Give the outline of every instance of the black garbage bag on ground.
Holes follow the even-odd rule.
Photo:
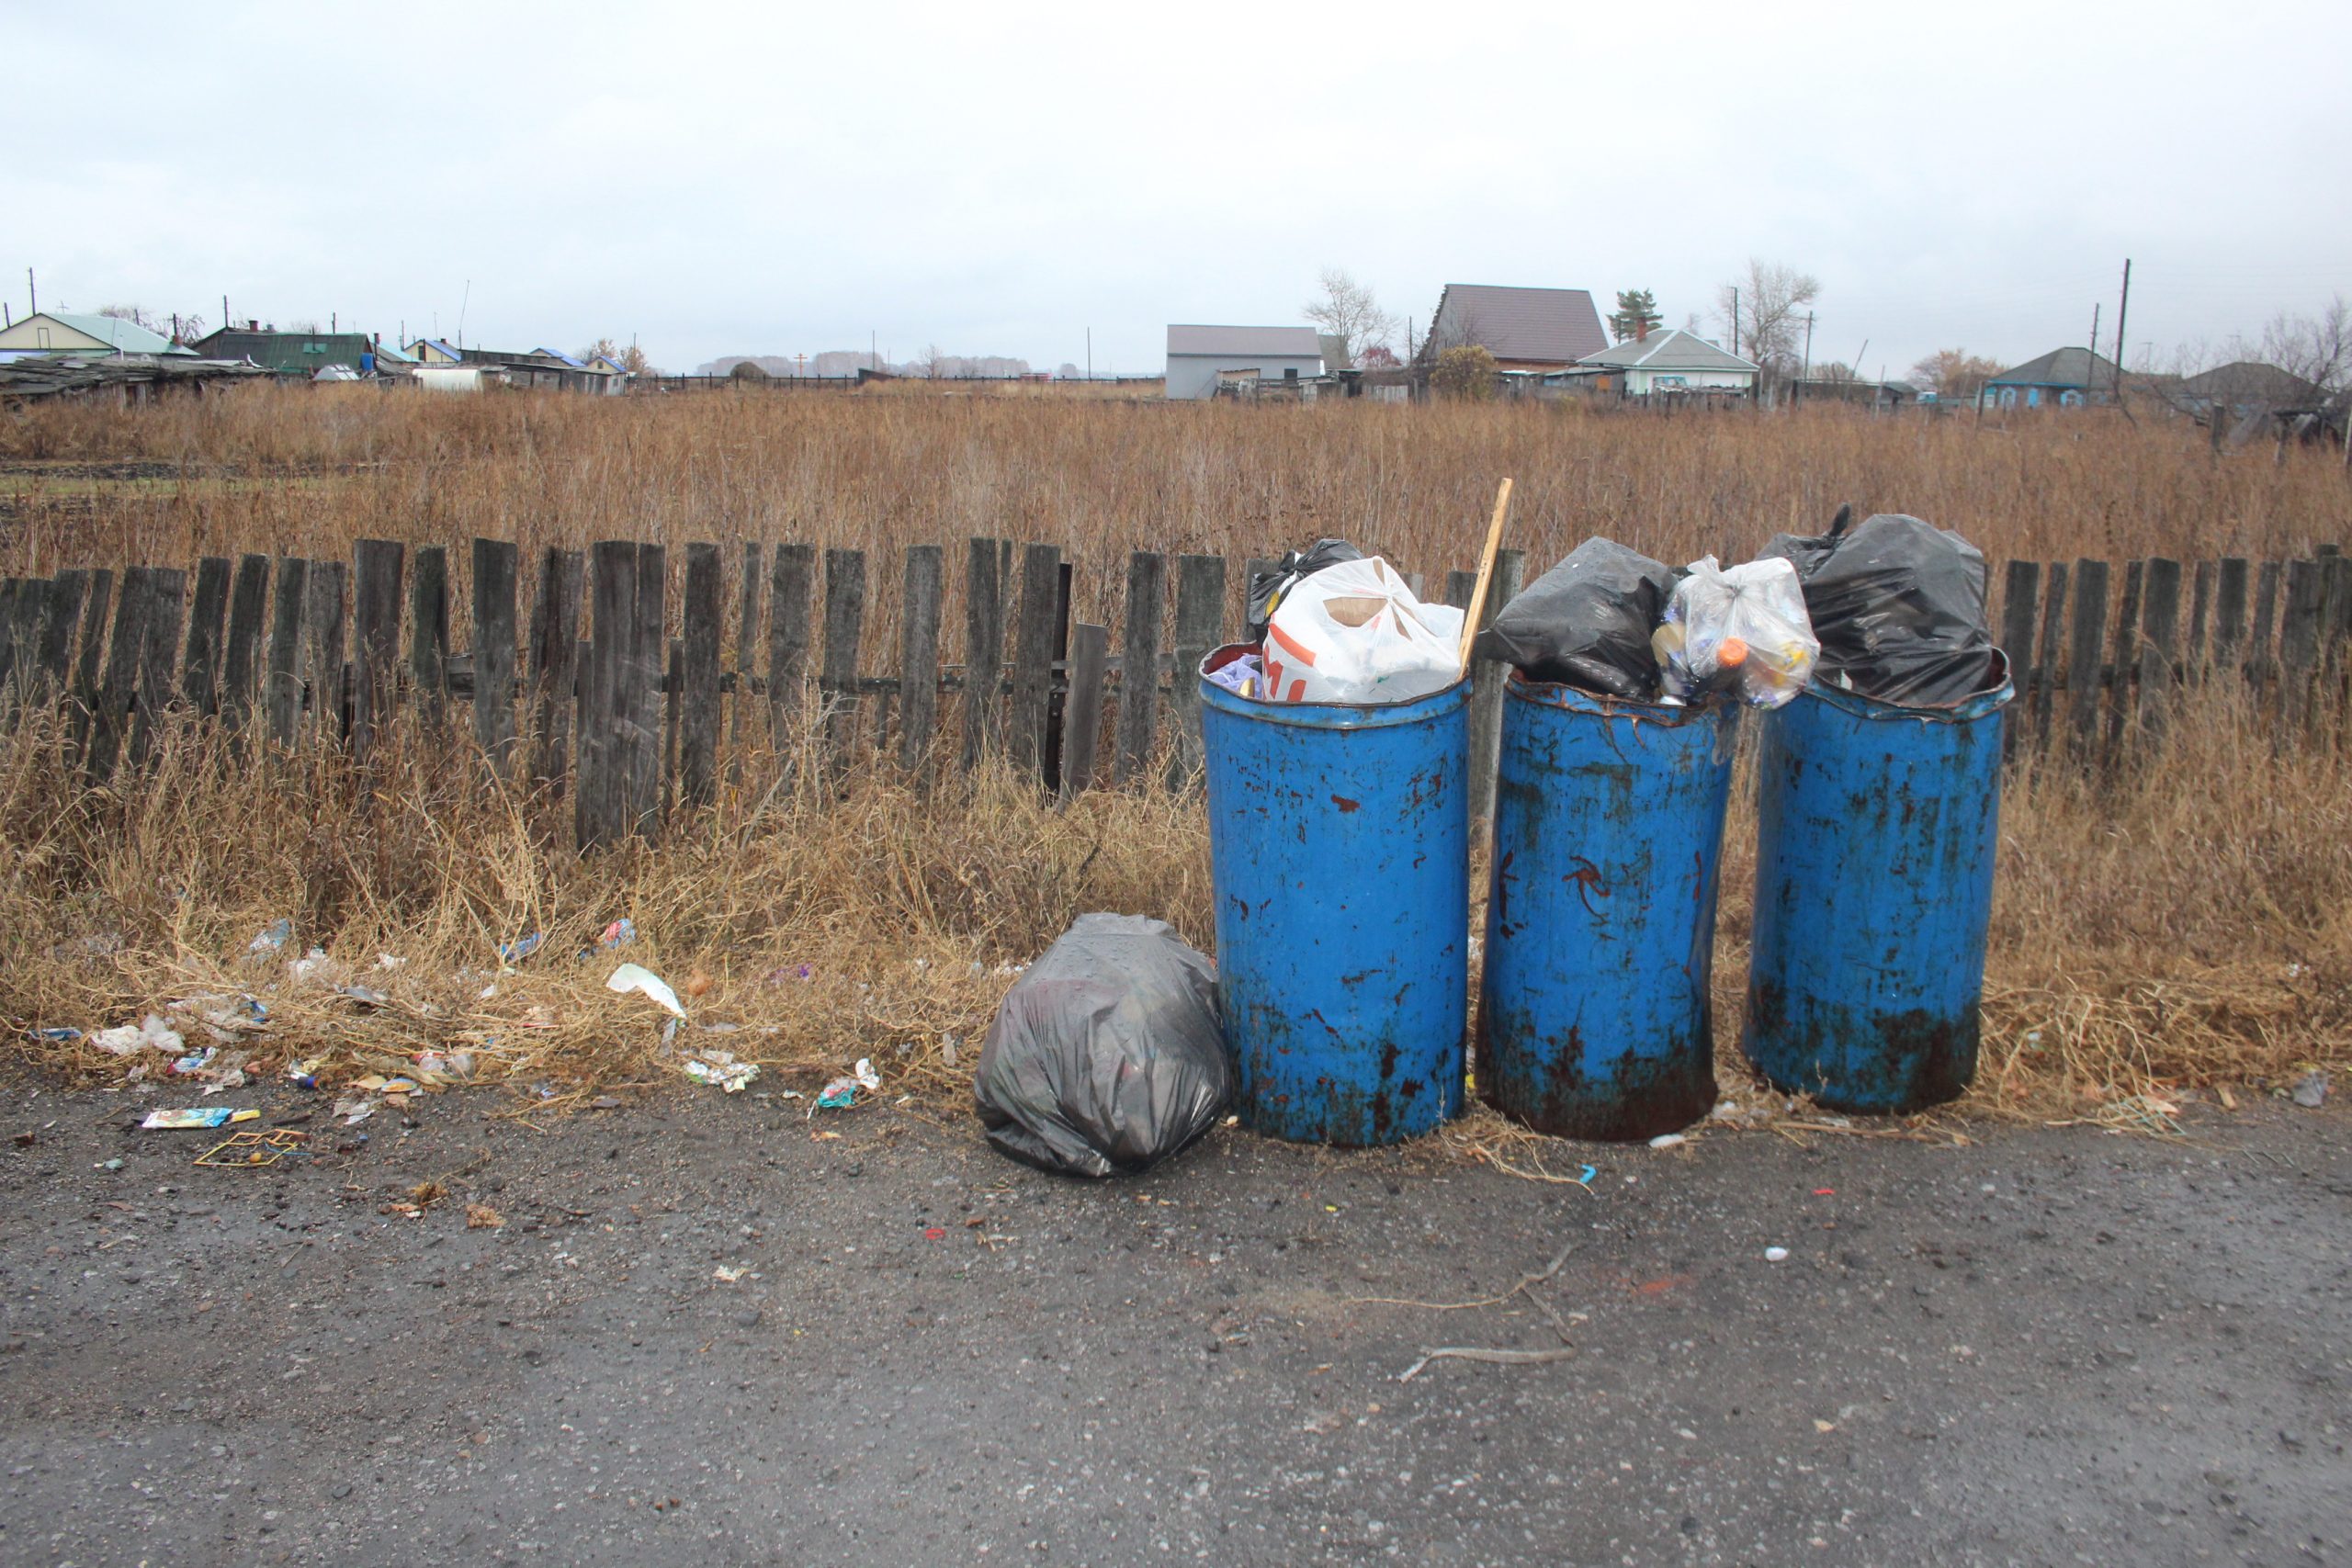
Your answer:
[[[1504,605],[1475,640],[1474,655],[1513,664],[1530,681],[1569,684],[1598,694],[1639,701],[1657,701],[1660,691],[1660,671],[1651,643],[1679,573],[1674,569],[1611,540],[1595,537],[1585,542]]]
[[[1299,579],[1341,562],[1363,559],[1362,551],[1344,539],[1327,536],[1305,552],[1290,551],[1271,572],[1253,572],[1250,581],[1248,606],[1247,641],[1263,642],[1274,608],[1282,596]]]
[[[1822,649],[1815,678],[1883,702],[1914,706],[1951,706],[1988,689],[1999,679],[2000,660],[1986,622],[1987,569],[1982,553],[1959,535],[1907,514],[1876,514],[1847,533],[1850,509],[1842,509],[1828,534],[1817,536],[1776,536],[1762,553],[1792,560],[1803,581],[1808,615]]]
[[[1230,1098],[1231,1072],[1219,1024],[1214,965],[1161,920],[1091,912],[1082,916],[1013,984],[987,1035],[974,1085],[978,1109],[990,1144],[1007,1156],[1048,1170],[1099,1177],[1140,1172],[1182,1149],[1211,1125]]]

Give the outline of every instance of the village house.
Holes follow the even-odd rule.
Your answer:
[[[1263,381],[1295,385],[1319,378],[1325,370],[1322,344],[1313,327],[1171,324],[1168,327],[1165,396],[1172,400],[1205,400],[1215,397],[1221,384],[1232,389]]]

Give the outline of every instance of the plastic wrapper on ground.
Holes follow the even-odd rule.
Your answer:
[[[1729,691],[1752,706],[1774,709],[1795,698],[1811,680],[1820,649],[1810,628],[1802,586],[1792,562],[1776,557],[1724,569],[1711,556],[1691,564],[1669,597],[1664,620],[1652,637],[1666,695],[1684,702],[1714,691]]]
[[[1986,621],[1986,568],[1982,553],[1959,535],[1906,514],[1878,514],[1846,533],[1839,525],[1820,536],[1776,536],[1763,553],[1792,560],[1802,580],[1809,619],[1821,650],[1815,679],[1879,702],[1912,706],[1952,706],[2000,684],[2004,671]]]
[[[975,1100],[989,1142],[1003,1154],[1047,1170],[1096,1177],[1141,1172],[1181,1150],[1211,1126],[1230,1098],[1231,1072],[1218,1021],[1214,965],[1163,922],[1144,917],[1083,914],[1012,986],[988,1033],[975,1083]]]
[[[1567,684],[1595,694],[1650,703],[1660,695],[1660,671],[1651,645],[1677,577],[1673,569],[1610,539],[1589,539],[1504,605],[1475,642],[1476,655],[1513,665],[1530,682]]]
[[[1461,609],[1422,603],[1387,562],[1377,557],[1329,567],[1290,588],[1274,612],[1264,644],[1265,697],[1286,703],[1388,704],[1408,702],[1441,692],[1460,679]]]

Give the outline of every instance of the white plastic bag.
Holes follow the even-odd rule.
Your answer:
[[[1267,697],[1279,702],[1383,704],[1407,702],[1442,691],[1462,676],[1458,652],[1464,613],[1453,607],[1422,604],[1384,558],[1376,557],[1331,566],[1302,579],[1287,591],[1273,612],[1264,649]]]
[[[1653,643],[1668,696],[1685,701],[1702,692],[1729,687],[1753,706],[1774,709],[1795,698],[1810,681],[1820,649],[1810,626],[1801,582],[1792,562],[1772,557],[1723,570],[1711,555],[1689,565],[1688,575],[1675,586]]]

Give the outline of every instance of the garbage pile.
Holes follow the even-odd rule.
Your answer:
[[[1802,581],[1805,609],[1821,644],[1821,677],[1831,684],[1882,702],[1915,706],[1951,706],[2001,684],[2006,662],[1993,641],[1986,617],[1987,570],[1982,552],[1957,534],[1906,514],[1874,514],[1848,534],[1851,508],[1841,508],[1827,534],[1816,536],[1775,536],[1765,555],[1790,561]]]
[[[1368,557],[1345,540],[1326,537],[1304,552],[1292,551],[1272,570],[1257,573],[1250,585],[1247,648],[1207,671],[1209,680],[1244,697],[1278,703],[1397,704],[1442,692],[1461,678],[1460,641],[1464,613],[1448,605],[1425,604],[1384,558]]]
[[[1763,558],[1725,569],[1712,555],[1678,570],[1607,537],[1589,539],[1503,607],[1475,644],[1478,656],[1511,664],[1527,682],[1569,685],[1590,694],[1632,702],[1686,705],[1725,692],[1758,708],[1779,707],[1805,689],[1818,654],[1796,568],[1787,559]]]

